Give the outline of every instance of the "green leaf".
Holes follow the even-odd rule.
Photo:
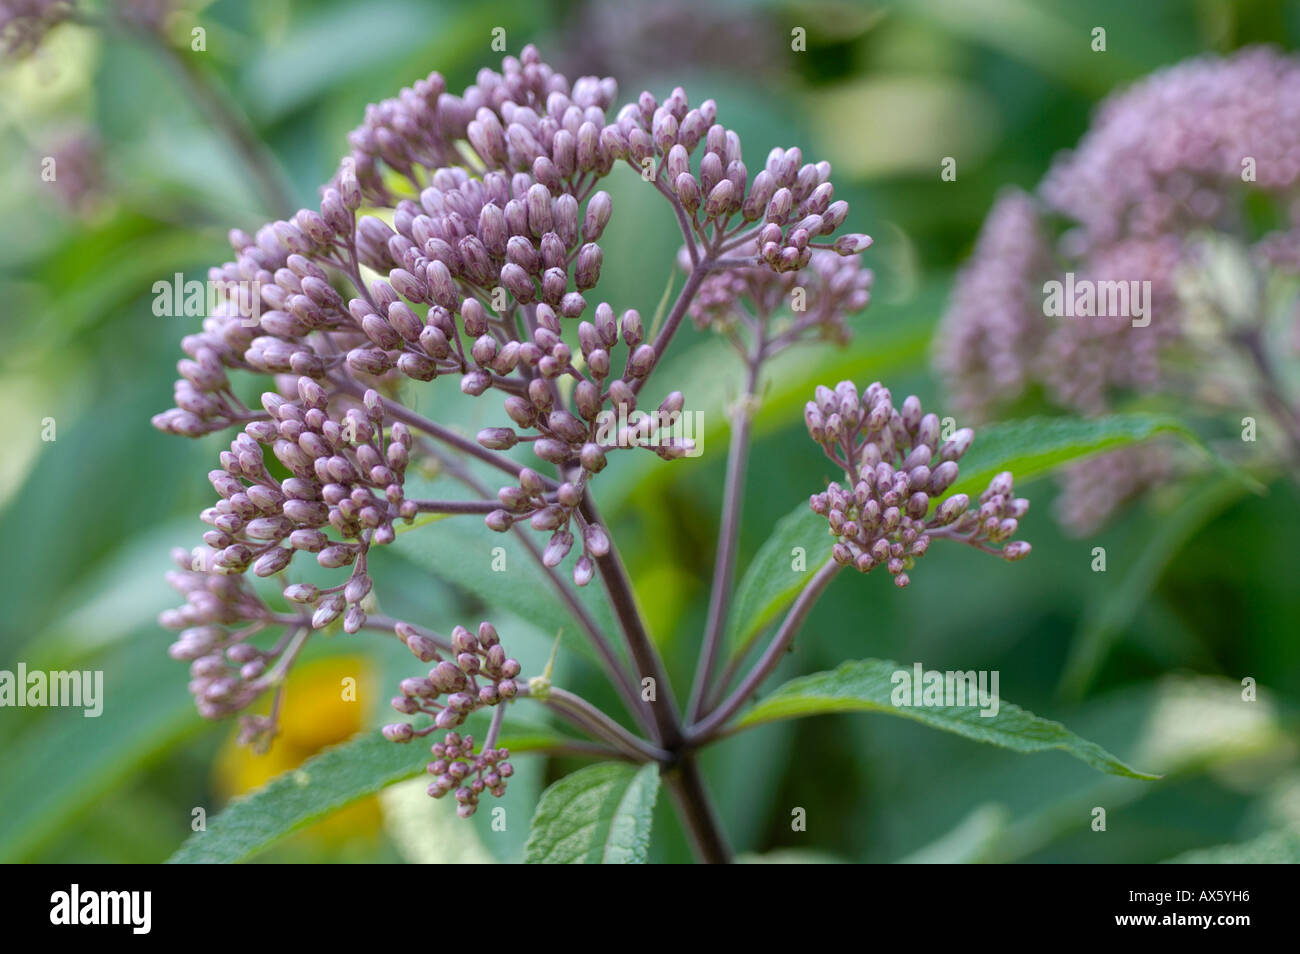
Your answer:
[[[0,788],[0,860],[13,861],[26,856],[91,804],[148,761],[197,731],[202,724],[186,691],[183,669],[166,655],[164,639],[145,638],[106,654],[80,661],[76,669],[102,672],[102,714],[88,719],[81,708],[33,709],[30,723],[21,723],[17,739],[5,739]],[[7,720],[18,718],[20,712],[6,711]]]
[[[400,532],[391,547],[437,577],[466,590],[491,607],[506,607],[526,616],[542,632],[552,635],[565,629],[564,647],[576,650],[592,661],[597,655],[541,566],[526,552],[515,534],[499,534],[488,529],[480,518],[459,516],[439,519]],[[617,629],[602,589],[595,585],[578,589],[565,582],[614,646],[621,649],[621,641],[614,638]],[[569,571],[569,561],[556,568],[563,582]],[[504,565],[497,562],[496,548],[501,548]],[[506,567],[504,572],[493,569],[494,565]]]
[[[638,767],[626,763],[608,762],[581,769],[554,783],[543,793],[532,822],[531,831],[525,850],[525,862],[530,863],[645,863],[649,846],[652,812],[659,786],[659,771],[654,763]]]
[[[1280,829],[1267,832],[1249,841],[1238,844],[1223,845],[1201,850],[1188,852],[1170,859],[1166,863],[1185,864],[1300,864],[1300,832],[1292,829]]]
[[[741,651],[767,625],[794,601],[800,591],[830,557],[833,540],[824,517],[813,512],[804,500],[790,513],[778,522],[771,536],[763,543],[746,570],[737,589],[729,618],[726,644],[732,652]],[[795,547],[804,549],[802,569],[793,569]]]
[[[900,706],[893,704],[894,674],[901,671],[912,673],[912,669],[887,660],[870,659],[846,662],[834,670],[797,678],[781,686],[745,714],[737,724],[740,729],[780,719],[842,712],[875,711],[913,719],[935,728],[1021,752],[1032,752],[1059,749],[1106,773],[1140,779],[1154,779],[1159,777],[1136,771],[1099,746],[1073,734],[1061,724],[1041,718],[1008,702],[1000,702],[996,714],[987,718],[979,706]]]
[[[1045,474],[1075,460],[1101,452],[1144,441],[1163,434],[1176,435],[1199,449],[1199,440],[1187,426],[1173,416],[1147,413],[1128,413],[1088,419],[1069,417],[1038,417],[1006,422],[979,429],[972,446],[960,461],[960,474],[950,493],[966,493],[974,497],[983,491],[994,476],[1003,471],[1011,471],[1019,483]]]
[[[220,814],[208,820],[207,831],[197,832],[184,842],[167,863],[232,863],[247,859],[295,831],[389,785],[422,773],[427,757],[427,746],[389,743],[378,731],[369,731],[339,745],[324,750],[295,769],[280,775],[258,790],[234,800]],[[516,753],[538,749],[554,742],[559,738],[531,731],[527,736],[501,739],[501,743]]]
[[[1201,485],[1170,514],[1160,521],[1151,537],[1143,543],[1137,557],[1119,571],[1119,583],[1111,587],[1092,604],[1080,632],[1073,640],[1061,680],[1061,691],[1071,698],[1080,699],[1104,661],[1109,650],[1134,619],[1156,585],[1165,568],[1189,539],[1199,530],[1244,494],[1245,488],[1238,480],[1225,476]]]

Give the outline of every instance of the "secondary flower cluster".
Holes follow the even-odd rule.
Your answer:
[[[406,624],[398,624],[398,634],[422,661],[436,663],[426,677],[405,678],[400,684],[401,694],[392,700],[393,708],[406,715],[427,714],[434,720],[431,726],[418,730],[410,723],[400,722],[384,726],[383,735],[391,741],[406,742],[437,730],[455,730],[475,711],[502,704],[518,695],[520,664],[507,656],[494,627],[485,621],[478,626],[477,636],[461,626],[454,627],[447,649],[452,660],[444,659],[436,641]],[[513,769],[508,759],[508,750],[491,746],[495,735],[476,757],[473,751],[473,736],[448,731],[442,742],[431,745],[435,760],[425,767],[435,778],[427,793],[438,799],[454,789],[460,817],[471,816],[484,789],[500,798]]]
[[[169,651],[171,658],[191,663],[189,689],[201,716],[210,719],[224,718],[246,708],[276,684],[295,657],[307,629],[304,624],[291,629],[269,649],[260,649],[250,640],[277,621],[275,614],[252,590],[243,578],[206,570],[212,554],[204,547],[197,547],[191,552],[178,547],[172,554],[176,568],[167,574],[168,583],[187,600],[181,607],[163,612],[159,621],[166,628],[180,631]],[[245,717],[241,739],[242,743],[267,742],[273,727],[266,716]]]
[[[709,327],[728,336],[748,355],[754,343],[736,334],[737,327],[745,328],[750,339],[759,338],[768,357],[797,341],[815,338],[846,345],[850,336],[846,318],[868,307],[874,274],[863,266],[859,255],[844,256],[821,248],[811,253],[806,270],[795,272],[776,272],[760,266],[739,266],[721,270],[705,279],[688,312],[698,327]],[[784,327],[769,329],[769,321],[784,308],[790,310],[790,320]],[[684,270],[690,271],[689,255],[683,249],[678,258]],[[757,240],[739,251],[757,258]]]
[[[1213,231],[1250,246],[1260,266],[1300,268],[1300,209],[1292,200],[1300,175],[1300,59],[1257,47],[1226,57],[1204,56],[1156,73],[1104,102],[1078,147],[1057,160],[1033,196],[1013,190],[1000,197],[985,222],[972,257],[959,276],[939,337],[935,362],[963,412],[986,416],[1038,386],[1059,407],[1089,416],[1109,412],[1126,396],[1178,390],[1179,373],[1198,343],[1190,340],[1181,276],[1198,262],[1200,234]],[[1065,479],[1076,488],[1099,479],[1087,507],[1063,502],[1059,515],[1075,531],[1094,529],[1127,499],[1170,473],[1170,461],[1161,449],[1141,447],[1110,468],[1088,461]],[[1045,282],[1064,280],[1068,273],[1080,285],[1133,288],[1149,281],[1146,318],[1135,322],[1131,300],[1128,313],[1076,318],[1045,317]],[[1282,228],[1268,235],[1250,234],[1248,204],[1275,205]],[[1048,226],[1057,220],[1066,224],[1058,234]]]
[[[1000,473],[990,483],[974,511],[966,493],[942,497],[958,478],[958,461],[970,447],[975,433],[966,427],[940,443],[940,419],[932,413],[923,414],[919,399],[910,395],[897,410],[889,390],[876,381],[860,395],[854,383],[845,380],[832,389],[822,386],[805,408],[805,420],[811,437],[846,474],[846,484],[833,483],[809,500],[813,511],[824,516],[837,540],[831,551],[835,561],[866,573],[884,564],[900,588],[910,583],[907,571],[928,549],[932,537],[954,539],[1016,561],[1030,552],[1029,543],[1011,540],[1028,508],[1028,500],[1014,497],[1012,474]]]
[[[398,421],[384,439],[382,398],[373,390],[365,392],[362,408],[352,407],[332,418],[327,412],[328,398],[322,386],[310,378],[298,378],[299,403],[268,392],[262,401],[271,419],[251,422],[220,457],[222,468],[209,473],[209,479],[222,498],[200,518],[212,527],[203,537],[214,552],[204,567],[218,574],[240,574],[251,567],[256,576],[268,577],[287,569],[298,551],[312,552],[323,569],[358,565],[345,585],[325,592],[308,583],[294,583],[284,589],[285,598],[312,609],[311,627],[324,628],[346,610],[343,628],[355,634],[366,621],[360,603],[373,587],[363,560],[371,544],[387,544],[395,538],[394,520],[411,521],[418,511],[415,502],[404,499],[403,484],[411,441],[410,432]],[[281,481],[270,474],[264,462],[263,445],[294,475]],[[326,529],[332,529],[339,539],[331,538]]]

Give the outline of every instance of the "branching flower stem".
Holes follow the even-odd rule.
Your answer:
[[[730,606],[743,503],[745,478],[751,441],[752,419],[752,401],[756,394],[761,364],[757,357],[749,359],[744,393],[737,403],[733,419],[718,545],[712,582],[710,602],[705,632],[687,714],[688,721],[699,719],[706,702]],[[756,353],[761,353],[761,343]]]
[[[778,665],[815,603],[842,567],[833,561],[828,561],[805,586],[795,601],[764,653],[733,693],[711,712],[688,729],[688,737],[693,745],[699,745],[711,739],[741,707]]]

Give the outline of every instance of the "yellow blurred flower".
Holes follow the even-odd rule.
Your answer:
[[[258,788],[273,778],[295,768],[320,750],[347,740],[363,728],[363,704],[376,680],[368,662],[361,656],[334,656],[296,665],[288,678],[279,718],[279,731],[268,751],[262,755],[236,743],[237,732],[232,732],[214,763],[215,786],[225,800]],[[379,801],[371,796],[331,815],[305,830],[306,837],[333,845],[356,837],[372,837],[380,831],[382,819]]]

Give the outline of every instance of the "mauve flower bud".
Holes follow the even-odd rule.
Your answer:
[[[260,577],[267,577],[279,572],[287,567],[292,558],[293,550],[277,547],[267,552],[257,559],[253,566],[254,574]]]
[[[540,238],[543,234],[552,230],[553,221],[552,216],[552,197],[550,192],[544,185],[537,183],[529,188],[526,195],[526,204],[529,228],[535,238]]]
[[[1028,542],[1022,541],[1013,541],[1003,546],[1001,553],[1005,560],[1012,561],[1016,561],[1022,559],[1029,554],[1032,548]]]
[[[507,450],[514,446],[518,443],[518,436],[512,428],[486,428],[479,431],[477,435],[477,440],[480,445],[490,450]]]
[[[843,256],[857,254],[863,252],[873,244],[872,237],[862,234],[851,234],[839,237],[834,244],[834,251]]]
[[[588,200],[582,222],[581,237],[584,242],[595,242],[600,238],[611,217],[612,207],[612,200],[610,194],[604,191],[598,191]]]
[[[643,378],[649,374],[653,367],[656,359],[656,352],[650,344],[642,344],[633,351],[628,363],[628,373],[636,378]]]
[[[569,248],[578,241],[579,233],[579,208],[577,198],[567,193],[563,193],[555,200],[553,211],[553,234],[557,235],[564,248]]]
[[[935,515],[935,522],[942,527],[951,523],[967,511],[970,503],[969,497],[965,494],[957,494],[944,500],[940,505]]]
[[[463,393],[470,396],[478,396],[485,392],[491,385],[492,379],[489,372],[479,370],[468,373],[462,376],[460,386]]]
[[[585,290],[595,286],[598,282],[602,261],[602,252],[599,246],[593,243],[587,243],[581,247],[578,253],[575,270],[575,280],[579,290]]]
[[[705,219],[716,219],[728,214],[735,194],[735,187],[729,179],[723,178],[710,191],[704,205]]]
[[[438,658],[438,649],[436,643],[431,639],[419,633],[412,633],[404,639],[406,647],[422,662],[430,662]]]
[[[409,742],[414,736],[414,730],[412,725],[407,723],[396,723],[385,725],[382,729],[382,734],[388,741],[395,742]]]
[[[312,617],[311,624],[313,629],[322,629],[329,625],[342,613],[346,606],[344,598],[338,594],[333,594],[319,604]]]
[[[567,555],[572,546],[574,538],[572,534],[565,531],[560,531],[553,534],[543,554],[543,562],[546,567],[553,567],[559,565]]]
[[[627,159],[629,152],[629,144],[627,139],[616,125],[608,125],[602,130],[600,136],[600,144],[602,149],[615,159]]]
[[[965,454],[973,442],[974,438],[974,431],[969,428],[963,428],[954,433],[953,437],[942,445],[939,451],[940,458],[944,461],[955,461]]]
[[[355,634],[364,626],[366,619],[366,615],[359,605],[352,605],[347,611],[344,617],[343,626],[344,631],[349,634]]]
[[[533,529],[540,531],[552,531],[558,528],[565,518],[565,512],[559,507],[552,506],[543,508],[533,513],[529,521]]]
[[[512,263],[507,263],[502,268],[500,274],[500,280],[503,287],[518,301],[523,304],[529,304],[534,300],[536,293],[535,287],[527,272],[519,265]]]
[[[954,461],[946,460],[937,466],[931,474],[929,484],[929,492],[933,495],[939,495],[955,482],[959,472],[958,464]]]
[[[548,438],[541,438],[533,443],[533,449],[535,454],[542,459],[555,464],[563,464],[570,458],[571,452],[568,444],[561,441]]]
[[[311,583],[295,583],[285,587],[283,591],[284,597],[291,602],[300,603],[313,603],[319,594],[318,588]]]
[[[463,690],[468,683],[465,675],[453,664],[443,660],[430,672],[430,680],[438,692],[447,692]]]
[[[783,224],[788,220],[794,204],[794,198],[789,188],[777,188],[767,206],[764,217],[767,222],[779,225]]]
[[[356,551],[350,547],[339,545],[334,545],[326,548],[317,555],[317,561],[322,568],[337,568],[351,564],[355,559]]]

